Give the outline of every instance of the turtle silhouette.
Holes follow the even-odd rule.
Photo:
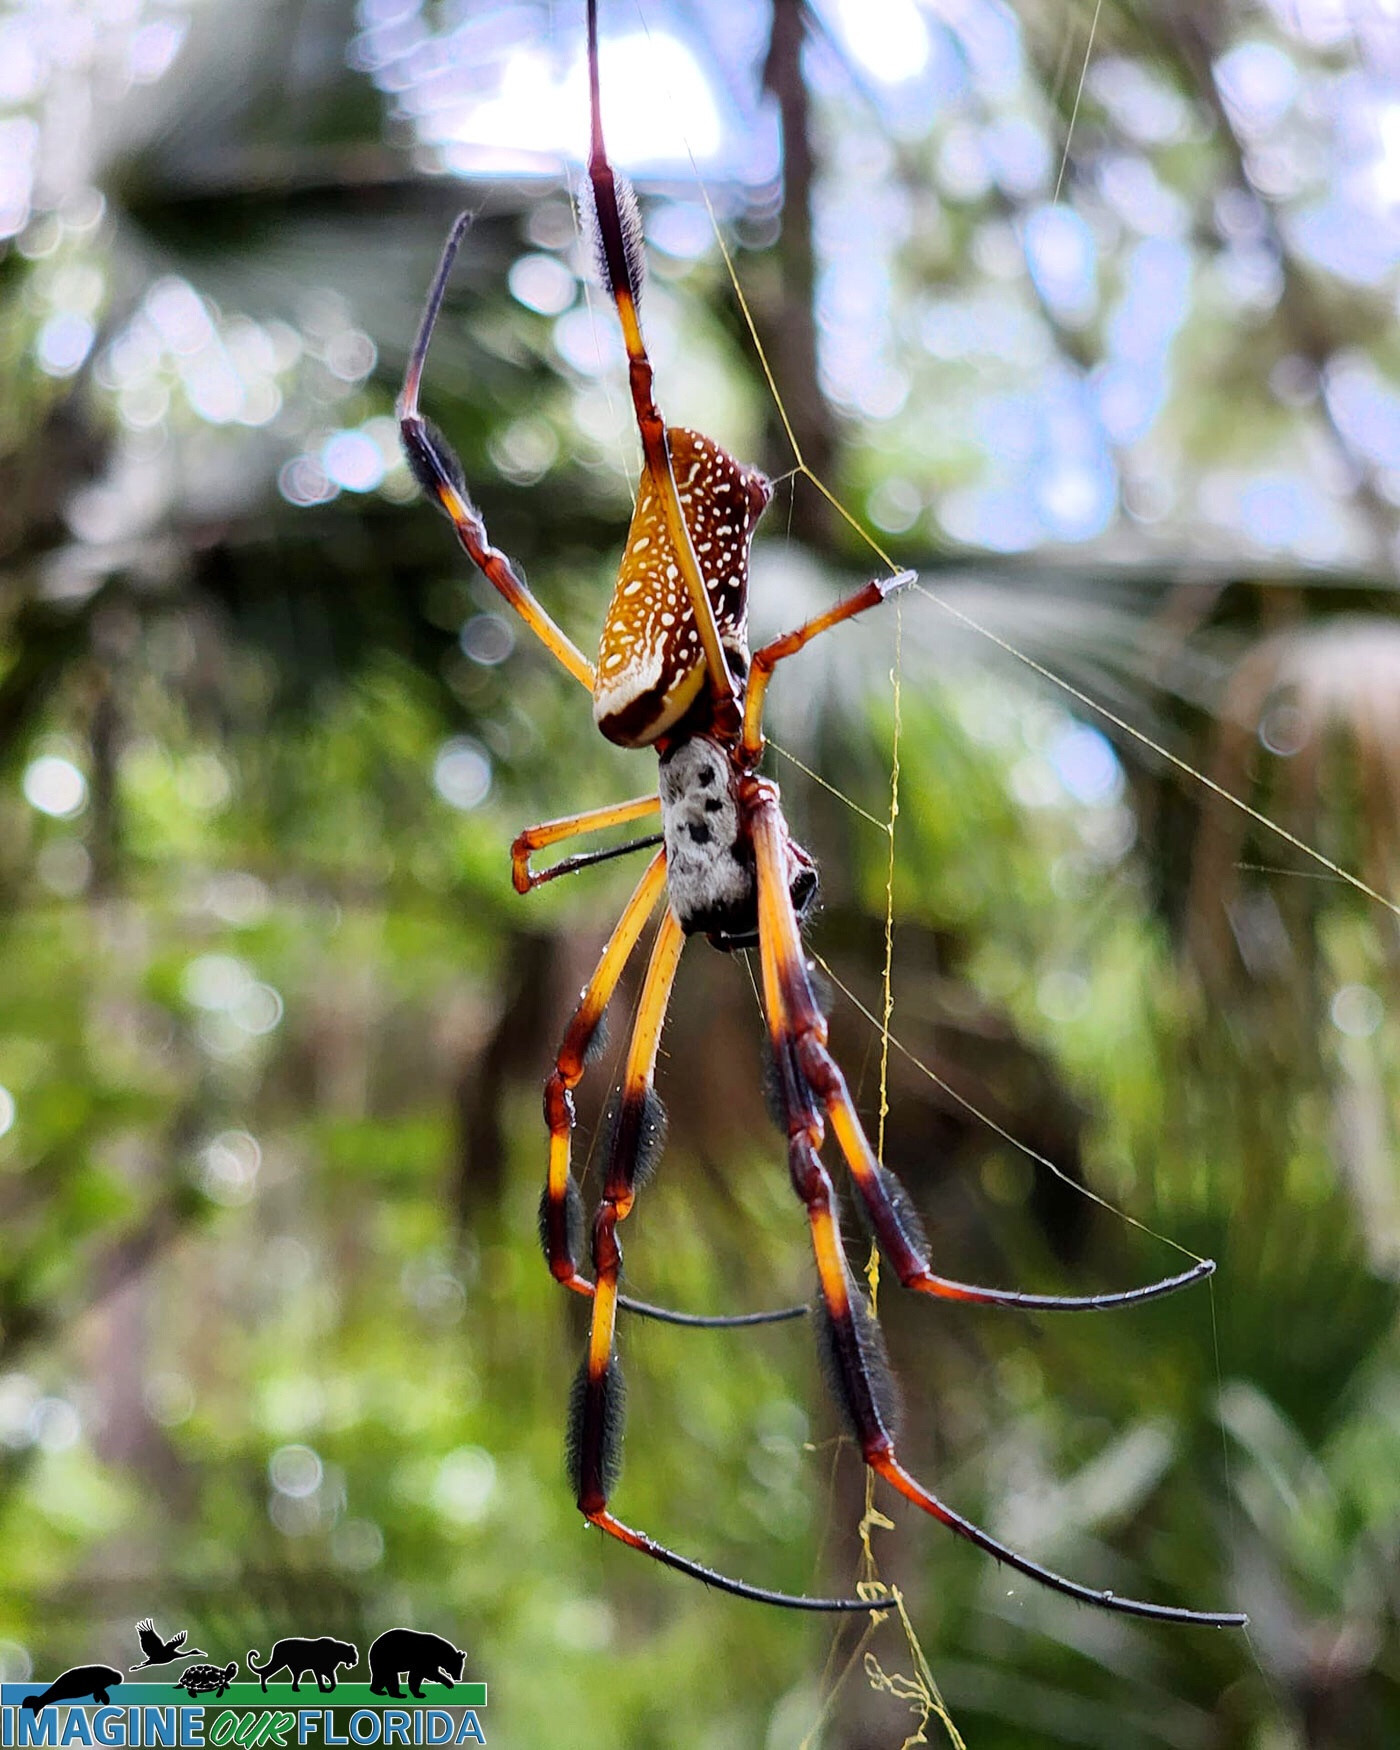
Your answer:
[[[135,1626],[141,1648],[146,1656],[141,1663],[128,1668],[133,1672],[149,1667],[163,1665],[185,1659],[205,1656],[202,1649],[193,1649],[184,1647],[188,1631],[180,1630],[168,1640],[163,1640],[154,1628],[152,1619],[147,1618]]]
[[[22,1705],[36,1714],[43,1708],[52,1704],[80,1701],[90,1697],[104,1706],[109,1702],[109,1690],[123,1681],[122,1674],[111,1667],[99,1664],[73,1668],[63,1673],[40,1695],[24,1697]]]
[[[238,1673],[238,1661],[231,1661],[222,1668],[207,1663],[187,1667],[173,1686],[185,1689],[191,1698],[200,1693],[215,1692],[220,1698]]]

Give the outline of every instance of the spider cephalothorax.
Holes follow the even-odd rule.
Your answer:
[[[1076,1298],[965,1285],[934,1272],[929,1242],[907,1194],[872,1149],[828,1040],[800,930],[816,886],[815,864],[789,833],[776,784],[761,775],[763,698],[775,667],[825,631],[875,606],[912,579],[908,572],[873,581],[812,620],[749,655],[746,632],[749,540],[772,491],[767,479],[697,433],[663,425],[638,318],[642,264],[635,196],[614,174],[604,150],[598,84],[596,0],[588,0],[592,139],[588,166],[597,259],[621,322],[643,461],[635,511],[595,668],[551,619],[505,555],[491,546],[452,449],[417,410],[421,373],[451,264],[470,220],[461,217],[449,238],[412,354],[399,407],[404,446],[418,481],[448,514],[466,553],[563,666],[591,694],[597,727],[625,747],[654,747],[660,757],[658,788],[640,797],[527,829],[512,847],[513,882],[521,892],[602,859],[660,843],[611,934],[562,1040],[544,1094],[550,1153],[539,1218],[543,1247],[555,1280],[592,1301],[588,1346],[571,1395],[568,1460],[580,1511],[605,1533],[671,1567],[741,1597],[803,1610],[870,1610],[870,1597],[817,1598],[776,1592],[719,1574],[618,1520],[608,1504],[619,1475],[624,1397],[615,1333],[619,1309],[693,1326],[737,1326],[805,1315],[807,1306],[715,1318],[634,1302],[620,1288],[622,1253],[618,1232],[664,1145],[664,1112],[654,1087],[656,1055],[686,937],[703,932],[720,949],[756,946],[773,1077],[774,1105],[786,1139],[789,1175],[808,1222],[817,1278],[816,1314],[829,1383],[867,1466],[916,1506],[1013,1569],[1076,1599],[1135,1616],[1224,1625],[1244,1618],[1128,1599],[1065,1578],[1007,1547],[948,1507],[906,1470],[896,1455],[895,1398],[879,1330],[841,1245],[839,1200],[822,1156],[828,1126],[878,1245],[904,1288],[938,1298],[1048,1310],[1091,1310],[1155,1298],[1209,1275],[1211,1262],[1141,1288]],[[574,1099],[609,1004],[651,918],[659,911],[618,1088],[609,1107],[602,1190],[589,1230],[571,1163]],[[662,834],[532,870],[531,854],[552,844],[661,814]],[[580,1268],[586,1240],[593,1275]]]

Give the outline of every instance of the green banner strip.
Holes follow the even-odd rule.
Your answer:
[[[459,1682],[450,1690],[439,1684],[428,1683],[421,1697],[414,1696],[405,1688],[400,1698],[372,1692],[369,1684],[340,1682],[333,1691],[319,1691],[313,1678],[306,1681],[295,1692],[289,1683],[271,1682],[265,1692],[257,1682],[233,1682],[219,1697],[214,1689],[190,1696],[181,1686],[172,1683],[124,1682],[112,1686],[109,1692],[111,1706],[180,1706],[193,1702],[209,1706],[244,1708],[254,1707],[343,1709],[370,1708],[483,1707],[488,1703],[486,1682]],[[5,1701],[18,1700],[7,1692],[21,1687],[7,1683]],[[89,1696],[78,1705],[97,1706]],[[22,1688],[32,1693],[37,1679]]]

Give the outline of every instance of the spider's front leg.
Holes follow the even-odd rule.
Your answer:
[[[422,489],[447,514],[468,557],[557,660],[586,690],[593,690],[594,668],[536,599],[510,558],[491,544],[483,520],[468,494],[461,462],[444,435],[419,410],[419,390],[428,349],[456,254],[473,216],[463,212],[455,222],[445,245],[410,357],[397,406],[401,442],[410,468]]]
[[[765,1009],[789,1136],[789,1162],[793,1183],[806,1208],[819,1279],[824,1344],[830,1376],[866,1464],[922,1510],[999,1561],[1055,1591],[1121,1614],[1214,1626],[1243,1626],[1247,1619],[1236,1613],[1207,1613],[1126,1598],[1072,1581],[1007,1547],[941,1501],[904,1469],[896,1454],[896,1398],[880,1327],[853,1286],[840,1236],[835,1192],[819,1156],[824,1137],[823,1108],[832,1103],[845,1112],[830,1090],[833,1076],[845,1087],[826,1049],[826,1025],[812,990],[786,880],[787,829],[773,784],[751,777],[745,787],[745,810],[751,825],[757,875],[761,966]]]
[[[767,686],[778,663],[795,655],[816,637],[882,603],[917,582],[917,572],[903,569],[886,578],[873,580],[850,596],[795,629],[772,640],[754,653],[746,687],[741,742],[741,757],[747,767],[756,766],[764,747],[762,723]]]

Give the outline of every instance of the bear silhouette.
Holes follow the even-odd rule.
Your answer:
[[[406,1674],[411,1694],[418,1699],[423,1699],[422,1683],[429,1680],[440,1683],[451,1689],[462,1676],[465,1653],[440,1636],[399,1626],[384,1632],[371,1645],[368,1656],[371,1675],[371,1693],[403,1699],[398,1684],[399,1674]]]

